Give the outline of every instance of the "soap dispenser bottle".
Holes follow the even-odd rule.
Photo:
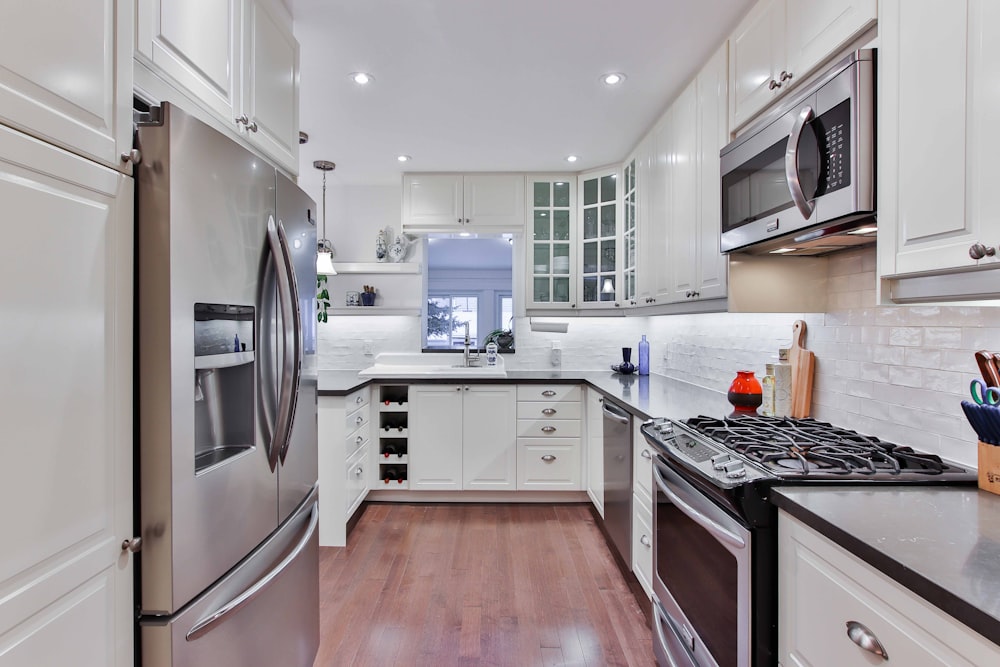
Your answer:
[[[638,371],[639,375],[649,375],[649,343],[646,338],[646,335],[642,335],[641,340],[638,345]]]

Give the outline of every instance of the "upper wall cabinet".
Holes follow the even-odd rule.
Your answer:
[[[280,0],[223,0],[206,4],[197,0],[137,0],[136,57],[196,99],[209,111],[293,174],[298,173],[298,45],[292,33],[292,18]]]
[[[133,0],[38,0],[30,2],[4,2],[3,37],[0,41],[0,122],[126,173],[131,173],[131,165],[120,156],[132,148],[132,114],[131,38],[133,23]]]
[[[580,255],[578,264],[580,280],[580,307],[620,307],[619,292],[620,276],[619,265],[619,200],[619,173],[617,168],[583,173],[578,178],[578,209],[580,213]]]
[[[448,232],[495,233],[524,231],[525,197],[525,179],[524,174],[497,173],[440,174],[413,173],[403,175],[403,193],[402,230],[409,232]]]
[[[730,125],[734,130],[746,124],[777,97],[808,77],[811,72],[875,23],[877,15],[877,0],[761,0],[744,19],[730,38]]]
[[[528,255],[527,298],[527,308],[573,308],[576,303],[576,249],[577,227],[575,217],[575,175],[544,174],[528,176],[528,188],[531,198],[528,210],[529,222],[527,251]]]
[[[1000,270],[1000,227],[993,194],[997,176],[996,155],[1000,153],[1000,136],[994,131],[996,110],[1000,105],[1000,44],[993,37],[1000,28],[1000,4],[990,0],[957,0],[947,3],[884,0],[881,30],[878,154],[879,268],[882,278],[889,278],[892,301],[928,301],[997,296],[996,278],[988,278]],[[908,278],[899,274],[922,274],[934,273],[934,278]]]

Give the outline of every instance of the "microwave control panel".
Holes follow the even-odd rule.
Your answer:
[[[817,195],[829,193],[849,186],[851,182],[850,166],[851,162],[850,115],[850,100],[845,100],[816,119],[814,124],[822,151],[822,170]]]

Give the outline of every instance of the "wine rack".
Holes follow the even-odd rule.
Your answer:
[[[408,426],[409,418],[408,385],[380,385],[378,391],[379,418],[378,427],[378,464],[379,476],[373,489],[392,490],[401,490],[410,489],[407,478],[408,460]]]

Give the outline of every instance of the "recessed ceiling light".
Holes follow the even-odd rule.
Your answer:
[[[627,78],[625,74],[616,72],[612,73],[608,73],[601,76],[601,80],[605,85],[612,86],[617,86],[624,82]]]
[[[366,85],[374,81],[374,77],[368,73],[362,72],[354,72],[350,74],[351,80],[355,83],[359,85]]]
[[[568,162],[572,163],[576,162],[579,158],[575,155],[569,155],[564,159]]]
[[[411,156],[405,155],[398,155],[396,159],[400,162],[406,162],[412,159]]]

